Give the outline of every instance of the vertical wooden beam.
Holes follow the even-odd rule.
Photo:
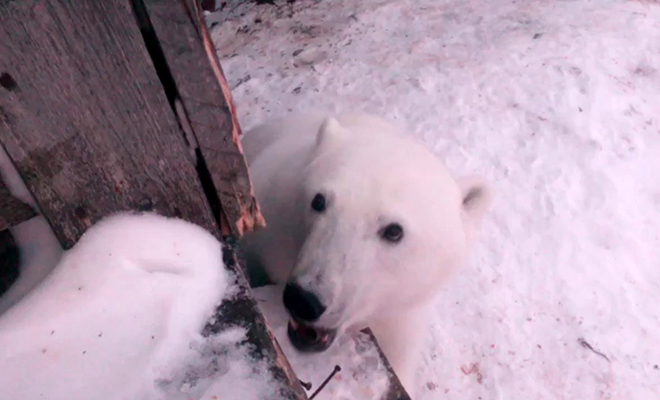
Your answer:
[[[199,4],[193,0],[133,0],[140,26],[155,63],[171,104],[190,144],[197,147],[197,162],[203,162],[217,194],[222,213],[230,228],[222,233],[239,239],[243,233],[266,226],[253,192],[239,137],[240,127],[236,118],[231,94],[204,21]],[[227,247],[224,263],[237,272],[236,277],[239,293],[234,300],[221,305],[215,323],[207,326],[204,333],[211,335],[229,326],[238,325],[248,328],[248,337],[251,342],[257,343],[255,356],[266,358],[271,366],[271,371],[277,380],[283,383],[283,397],[293,399],[307,399],[306,395],[253,298],[240,261],[231,247]]]
[[[134,0],[138,14],[142,13],[141,30],[157,37],[158,49],[149,48],[153,55],[159,60],[157,67],[181,125],[190,141],[196,146],[199,157],[198,162],[202,162],[207,169],[220,203],[223,215],[227,220],[230,234],[238,239],[245,233],[266,225],[253,192],[239,137],[240,127],[236,118],[230,91],[202,16],[201,6],[194,0]]]
[[[371,341],[376,344],[381,361],[385,367],[389,380],[389,386],[388,390],[381,400],[411,400],[410,396],[409,396],[385,355],[378,344],[377,340],[370,328],[365,328],[362,332],[368,335]]]

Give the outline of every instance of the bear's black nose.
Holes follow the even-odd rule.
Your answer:
[[[326,308],[315,294],[305,290],[295,283],[287,283],[283,295],[283,301],[286,308],[293,317],[303,322],[312,322],[318,320],[324,312]]]

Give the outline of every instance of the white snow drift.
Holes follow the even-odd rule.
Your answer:
[[[89,229],[73,249],[66,253],[52,273],[20,302],[0,317],[0,399],[155,399],[158,392],[157,384],[174,378],[181,363],[186,360],[190,344],[200,340],[200,333],[227,289],[228,277],[222,262],[221,245],[211,234],[190,223],[149,214],[137,215],[123,214],[108,218]]]

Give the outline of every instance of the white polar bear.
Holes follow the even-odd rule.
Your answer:
[[[413,397],[415,390],[414,380],[420,341],[425,335],[430,303],[448,276],[461,262],[481,217],[492,201],[489,188],[483,180],[473,177],[454,180],[441,161],[409,136],[400,134],[394,126],[374,116],[360,114],[331,117],[313,114],[294,116],[260,126],[246,133],[242,141],[256,195],[267,223],[267,228],[245,236],[242,243],[253,283],[263,274],[272,282],[285,285],[283,301],[292,319],[287,333],[295,348],[303,352],[323,351],[329,347],[337,335],[370,327],[407,391]]]

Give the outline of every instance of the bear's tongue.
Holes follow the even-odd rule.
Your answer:
[[[302,339],[312,342],[327,341],[328,335],[322,333],[317,329],[300,324],[294,321],[289,321],[294,330],[297,335]]]
[[[336,334],[336,330],[330,330],[319,328],[310,327],[292,320],[290,320],[288,326],[288,335],[291,342],[298,350],[305,352],[318,352],[326,350],[332,343]]]

